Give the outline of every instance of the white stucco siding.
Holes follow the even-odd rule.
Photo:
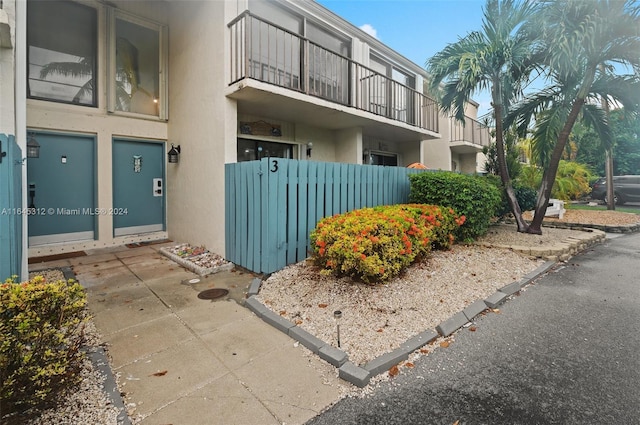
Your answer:
[[[3,8],[0,12],[0,25],[4,25],[4,29],[8,30],[10,34],[10,42],[12,47],[0,47],[0,133],[15,135],[15,84],[15,56],[15,3],[13,0],[3,1]]]
[[[362,128],[355,127],[336,131],[336,162],[358,164],[362,164],[363,142]]]
[[[173,240],[205,245],[210,250],[223,256],[225,235],[224,184],[224,165],[226,161],[235,163],[237,117],[236,102],[225,97],[223,91],[226,86],[225,67],[227,50],[225,41],[227,36],[224,8],[226,2],[212,1],[182,1],[169,3],[170,28],[169,41],[169,115],[168,142],[181,146],[182,152],[179,164],[167,164],[168,212],[167,216],[169,235]]]

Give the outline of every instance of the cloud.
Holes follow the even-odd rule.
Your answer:
[[[377,34],[377,30],[370,24],[364,24],[359,27],[359,28],[368,34],[374,37],[374,38],[378,38]]]

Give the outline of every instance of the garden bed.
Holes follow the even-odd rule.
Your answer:
[[[209,251],[205,248],[201,246],[194,247],[187,243],[183,243],[174,246],[164,247],[160,249],[161,253],[187,269],[201,276],[204,276],[226,270],[230,270],[234,267],[233,263],[227,261],[222,257]]]

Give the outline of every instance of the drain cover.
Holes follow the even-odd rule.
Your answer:
[[[200,299],[209,300],[213,300],[228,295],[229,291],[226,289],[218,288],[215,288],[211,289],[205,290],[199,293],[198,293],[197,297]]]

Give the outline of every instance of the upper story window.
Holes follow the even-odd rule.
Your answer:
[[[28,97],[32,98],[97,107],[96,85],[97,53],[96,43],[97,23],[97,11],[92,8],[68,1],[28,1],[27,6],[28,79]]]
[[[163,58],[162,52],[165,47],[163,27],[157,24],[139,19],[118,11],[114,11],[111,26],[109,80],[110,85],[109,106],[109,111],[126,112],[155,116],[164,118],[165,105],[166,101]]]

